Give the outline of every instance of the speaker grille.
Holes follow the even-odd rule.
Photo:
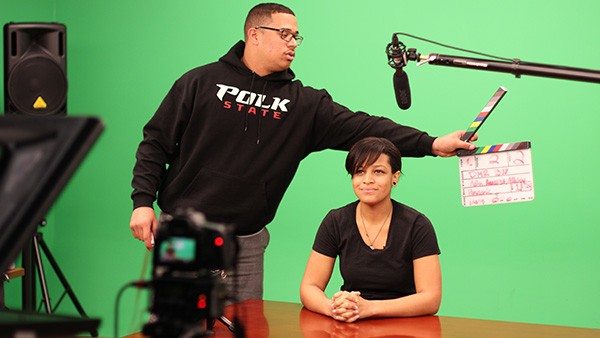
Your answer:
[[[26,114],[38,116],[53,115],[63,111],[66,103],[67,85],[66,73],[50,58],[41,56],[34,56],[25,59],[16,65],[10,74],[7,83],[7,90],[12,104],[16,111]]]

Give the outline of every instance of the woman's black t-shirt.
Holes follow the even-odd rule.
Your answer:
[[[344,281],[341,290],[350,291],[360,291],[363,298],[368,299],[389,299],[402,297],[416,293],[414,281],[413,266],[413,260],[423,257],[440,253],[434,229],[431,223],[425,215],[405,205],[392,200],[393,210],[387,241],[384,248],[372,250],[362,239],[356,223],[356,213],[357,201],[338,209],[331,210],[323,220],[317,233],[313,247],[316,252],[333,258],[340,257],[340,271]]]

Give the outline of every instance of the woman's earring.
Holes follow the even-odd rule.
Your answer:
[[[394,181],[393,184],[394,186],[398,183]]]

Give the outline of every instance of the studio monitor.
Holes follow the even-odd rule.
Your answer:
[[[55,23],[6,23],[4,27],[4,94],[5,104],[4,109],[6,114],[17,114],[35,116],[65,115],[67,103],[66,50],[66,28],[63,24]]]

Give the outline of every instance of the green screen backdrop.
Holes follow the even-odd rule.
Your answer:
[[[600,163],[596,137],[600,123],[600,88],[598,84],[505,74],[410,63],[405,69],[410,76],[413,106],[404,112],[396,107],[392,85],[393,70],[387,65],[384,49],[394,32],[405,32],[468,49],[535,62],[600,70],[600,27],[597,22],[600,3],[592,0],[577,0],[562,4],[538,0],[418,2],[349,1],[285,1],[297,14],[300,32],[305,38],[292,67],[304,84],[328,89],[335,100],[353,109],[384,116],[438,136],[467,127],[499,85],[510,90],[480,131],[478,145],[531,141],[536,198],[530,202],[466,208],[461,205],[457,158],[404,159],[403,176],[392,197],[425,213],[434,224],[442,252],[443,300],[439,315],[600,328],[600,226],[600,209],[596,204],[600,184],[595,174]],[[175,80],[190,68],[215,61],[243,36],[242,22],[254,2],[185,0],[155,1],[0,0],[1,22],[59,22],[67,25],[68,75],[68,115],[98,115],[107,128],[51,210],[51,221],[45,230],[49,246],[88,314],[102,319],[100,335],[112,335],[114,303],[118,288],[128,282],[148,275],[143,261],[150,256],[139,241],[133,239],[128,226],[131,211],[130,184],[135,152],[142,135],[141,130]],[[344,152],[325,151],[309,156],[301,166],[269,228],[272,238],[266,254],[265,299],[299,303],[299,285],[316,230],[327,211],[355,200],[348,175],[343,171]],[[148,291],[128,290],[121,303],[120,334],[139,331],[146,314]],[[400,41],[424,54],[433,53],[468,56],[467,54],[402,36]],[[7,304],[14,309],[20,306],[20,281],[7,284]],[[328,289],[330,294],[339,288],[341,280],[336,270]],[[60,284],[49,275],[54,302],[60,295]],[[67,299],[59,306],[60,313],[77,313]]]

